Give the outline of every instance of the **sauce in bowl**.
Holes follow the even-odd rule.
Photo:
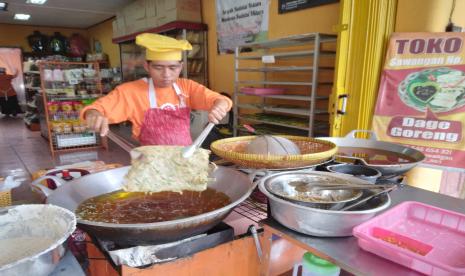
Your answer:
[[[206,190],[201,192],[191,191],[183,191],[182,193],[170,192],[147,193],[141,192],[131,192],[117,191],[90,198],[81,203],[76,210],[76,216],[80,219],[98,222],[102,222],[122,224],[150,223],[180,219],[198,215],[212,211],[224,207],[232,202],[227,195],[210,188]]]

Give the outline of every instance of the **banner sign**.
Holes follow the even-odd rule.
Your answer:
[[[406,145],[421,151],[427,156],[425,163],[435,165],[458,168],[465,168],[465,143],[464,139],[465,105],[465,33],[394,33],[390,40],[384,68],[381,78],[378,98],[373,120],[373,128],[378,137],[382,140]]]
[[[279,0],[278,3],[278,10],[279,14],[309,8],[318,6],[328,4],[339,2],[339,0]]]
[[[218,52],[221,53],[234,53],[235,48],[240,45],[247,43],[265,41],[268,37],[269,0],[237,0],[233,1],[227,0],[216,0],[217,22]]]

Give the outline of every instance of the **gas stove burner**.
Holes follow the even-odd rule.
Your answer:
[[[125,265],[132,267],[138,267],[150,265],[156,263],[162,263],[171,261],[194,254],[200,251],[217,246],[217,245],[232,241],[234,238],[234,229],[226,223],[221,223],[205,233],[178,241],[162,244],[147,245],[141,246],[135,245],[131,246],[125,245],[120,245],[112,241],[103,240],[96,237],[92,237],[93,241],[106,256],[109,261],[115,266]]]

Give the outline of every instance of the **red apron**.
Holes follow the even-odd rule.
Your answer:
[[[179,107],[168,104],[161,106],[159,109],[157,105],[156,93],[152,79],[148,79],[149,87],[148,93],[150,104],[150,108],[145,112],[140,134],[139,140],[142,145],[175,145],[186,146],[192,144],[192,140],[190,134],[190,110],[186,105],[181,91],[177,84],[173,82],[173,87],[179,99]]]

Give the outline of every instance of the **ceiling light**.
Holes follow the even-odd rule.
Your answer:
[[[14,17],[15,20],[20,20],[24,21],[29,20],[30,16],[29,14],[15,14]]]
[[[26,3],[29,4],[43,5],[47,0],[26,0]]]
[[[7,9],[8,4],[5,2],[0,2],[0,11],[6,11]]]

